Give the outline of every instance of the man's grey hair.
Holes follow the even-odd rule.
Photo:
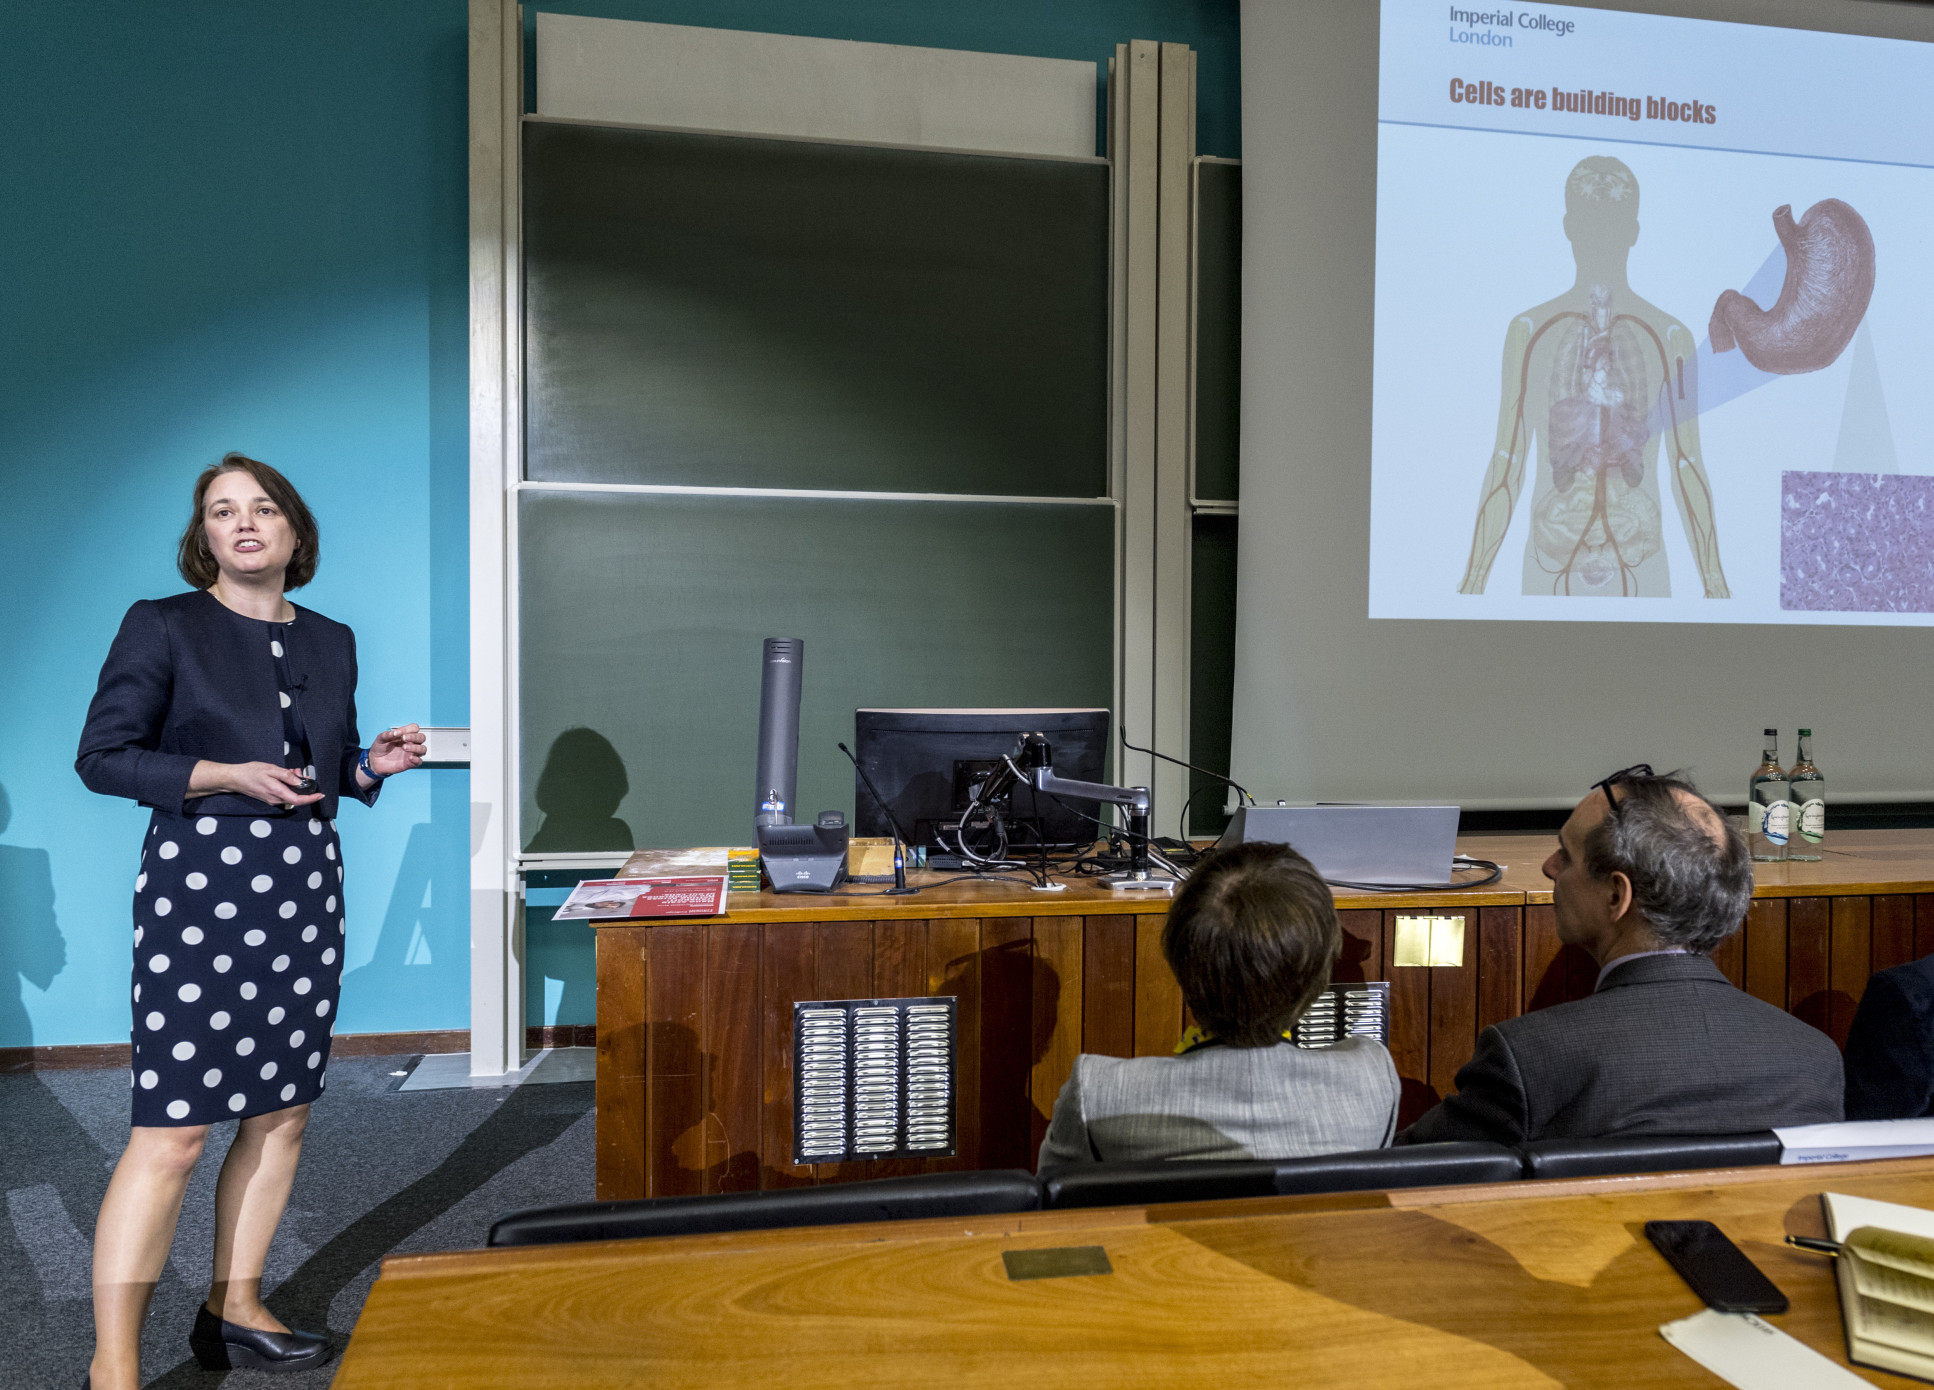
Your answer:
[[[1707,955],[1743,923],[1753,891],[1752,862],[1746,840],[1738,826],[1677,773],[1620,779],[1615,807],[1582,841],[1584,869],[1596,880],[1621,871],[1632,884],[1635,910],[1643,915],[1663,945]],[[1714,840],[1713,823],[1723,829],[1722,838]]]

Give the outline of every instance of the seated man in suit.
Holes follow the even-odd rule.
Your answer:
[[[1099,1160],[1285,1158],[1384,1146],[1394,1130],[1399,1084],[1388,1052],[1375,1040],[1354,1037],[1324,1051],[1297,1048],[1285,1033],[1325,986],[1342,942],[1330,889],[1304,857],[1282,844],[1248,843],[1214,853],[1201,862],[1174,898],[1162,936],[1163,952],[1204,1035],[1168,1057],[1079,1056],[1057,1100],[1038,1159],[1040,1169]]]
[[[1916,1118],[1934,1114],[1934,955],[1874,974],[1869,980],[1849,1029],[1844,1055],[1846,1119],[1853,1120]]]
[[[1557,935],[1588,952],[1601,968],[1593,995],[1489,1026],[1456,1079],[1457,1091],[1397,1136],[1400,1145],[1443,1140],[1488,1140],[1507,1144],[1551,1138],[1740,1133],[1842,1118],[1840,1058],[1826,1035],[1734,987],[1707,955],[1743,921],[1753,888],[1750,855],[1739,828],[1681,778],[1641,767],[1598,783],[1568,818],[1543,872],[1552,880]]]

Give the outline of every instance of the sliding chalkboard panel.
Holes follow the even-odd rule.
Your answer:
[[[527,381],[526,477],[535,480],[1094,497],[1107,491],[1109,172],[1105,162],[1006,157],[526,121],[523,152]]]
[[[1239,426],[1241,326],[1241,164],[1204,159],[1196,165],[1196,229],[1195,496],[1202,499],[1235,500],[1239,495]]]
[[[798,802],[804,811],[855,810],[853,771],[834,744],[853,739],[853,709],[864,706],[1106,706],[1112,704],[1113,508],[1107,504],[953,502],[731,497],[526,489],[520,493],[520,682],[524,848],[531,853],[750,842],[761,642],[768,635],[806,639]]]
[[[1192,518],[1190,668],[1190,761],[1210,771],[1227,775],[1231,765],[1236,603],[1237,517],[1225,514],[1199,513]],[[1228,823],[1226,785],[1213,777],[1191,772],[1188,823],[1192,836],[1219,836]],[[1163,834],[1175,833],[1168,827],[1157,827]]]

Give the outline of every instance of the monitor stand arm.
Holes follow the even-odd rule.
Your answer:
[[[1122,890],[1168,890],[1173,878],[1153,876],[1149,843],[1150,792],[1147,787],[1124,787],[1057,777],[1050,766],[1038,766],[1029,771],[1028,780],[1035,789],[1046,794],[1077,797],[1119,805],[1125,808],[1127,825],[1125,831],[1130,851],[1130,868],[1128,874],[1111,876],[1106,881],[1111,888]]]

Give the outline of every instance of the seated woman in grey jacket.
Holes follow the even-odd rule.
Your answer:
[[[1037,1161],[1041,1169],[1100,1160],[1286,1158],[1380,1147],[1391,1142],[1400,1086],[1388,1052],[1374,1040],[1352,1037],[1331,1048],[1307,1051],[1288,1042],[1286,1032],[1326,984],[1340,949],[1341,933],[1330,890],[1307,860],[1284,844],[1249,843],[1214,853],[1199,863],[1173,901],[1161,939],[1165,957],[1204,1036],[1179,1048],[1176,1056],[1128,1059],[1082,1054],[1060,1093]]]

